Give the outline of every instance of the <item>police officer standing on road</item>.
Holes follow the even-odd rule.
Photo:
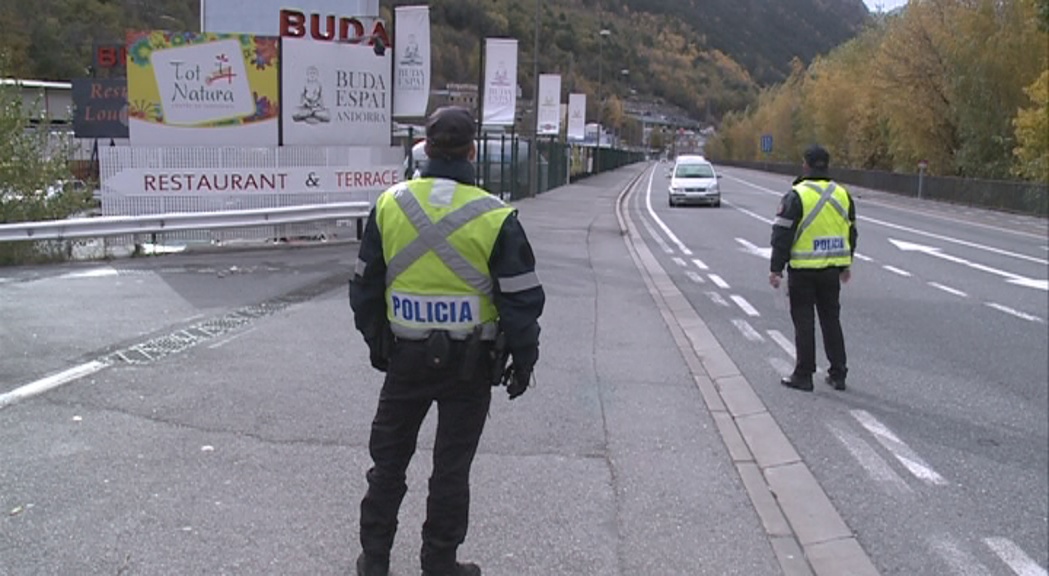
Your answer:
[[[460,106],[436,109],[427,122],[425,150],[429,160],[420,178],[396,185],[379,196],[366,224],[349,296],[357,327],[369,346],[372,366],[386,374],[368,444],[374,466],[367,472],[368,490],[361,503],[360,536],[363,551],[357,561],[358,576],[386,576],[397,524],[398,509],[406,492],[406,471],[415,450],[419,429],[432,403],[437,402],[438,418],[425,522],[422,528],[421,564],[424,576],[480,576],[477,564],[457,562],[457,550],[467,535],[469,504],[469,474],[487,416],[493,384],[504,382],[512,400],[526,391],[538,356],[539,320],[546,298],[536,273],[533,251],[513,208],[474,185],[475,124],[471,113]],[[508,353],[513,363],[504,370]]]
[[[855,207],[847,190],[828,176],[830,154],[821,146],[813,145],[804,152],[804,174],[795,180],[791,191],[783,197],[773,224],[771,239],[772,251],[769,281],[773,288],[779,288],[784,268],[789,262],[788,287],[791,316],[795,330],[796,362],[793,373],[780,381],[784,386],[805,391],[813,391],[813,374],[816,369],[815,330],[814,308],[818,313],[825,349],[830,365],[826,380],[835,390],[844,390],[847,371],[845,346],[839,317],[841,284],[848,282],[851,276],[850,268],[857,241]]]

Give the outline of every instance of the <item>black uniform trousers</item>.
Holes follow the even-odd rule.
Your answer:
[[[360,538],[363,551],[370,556],[388,557],[394,541],[399,507],[407,490],[406,471],[416,449],[418,432],[433,402],[437,403],[438,417],[433,456],[433,470],[429,482],[426,517],[422,532],[421,566],[424,571],[438,573],[450,572],[454,567],[457,549],[464,541],[467,533],[470,495],[469,478],[471,467],[487,417],[491,399],[490,358],[486,350],[469,380],[459,379],[465,346],[461,341],[453,343],[449,362],[445,368],[433,368],[426,365],[426,343],[398,340],[394,345],[375,417],[372,424],[369,448],[374,465],[367,473],[368,489],[361,503]]]
[[[816,370],[815,316],[817,311],[822,332],[824,347],[830,366],[828,373],[834,379],[844,380],[847,374],[846,353],[840,318],[840,280],[841,268],[834,267],[821,269],[807,269],[789,268],[788,273],[788,284],[791,315],[795,332],[796,360],[794,376],[810,379]]]

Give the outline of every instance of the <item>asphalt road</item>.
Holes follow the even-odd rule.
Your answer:
[[[1049,412],[1047,260],[1049,253],[1045,220],[928,203],[867,190],[855,189],[860,235],[852,282],[843,289],[843,323],[849,356],[848,391],[836,392],[819,382],[813,395],[786,389],[776,383],[793,365],[793,333],[787,308],[767,284],[770,226],[780,198],[791,186],[788,177],[739,169],[721,168],[722,208],[668,208],[665,164],[656,164],[647,187],[629,200],[634,214],[640,217],[651,249],[761,397],[883,575],[1046,575],[1049,509]]]
[[[0,270],[0,574],[347,574],[356,554],[356,508],[369,462],[365,440],[381,377],[367,366],[364,346],[352,329],[344,285],[355,258],[354,244],[307,246]],[[1047,564],[1047,318],[1045,221],[903,200],[873,191],[859,191],[861,260],[842,300],[850,366],[849,391],[803,394],[775,384],[791,362],[789,317],[766,284],[769,223],[788,178],[740,170],[724,170],[722,208],[666,208],[664,176],[659,168],[647,182],[625,200],[649,247],[773,415],[882,575],[1043,575]],[[639,167],[593,178],[520,204],[549,294],[537,387],[513,404],[497,393],[475,468],[471,534],[462,552],[495,576],[668,574],[683,575],[811,574],[805,566],[793,568],[758,516],[713,417],[626,247],[614,213],[615,198]],[[397,574],[415,574],[433,421],[431,414],[413,467],[393,561]],[[849,569],[818,573],[845,576]]]
[[[152,259],[0,271],[0,341],[4,356],[0,416],[0,575],[349,574],[357,553],[357,513],[368,465],[367,437],[381,382],[353,325],[344,287],[357,256],[354,244],[301,249],[178,255]],[[777,553],[793,553],[794,564],[805,564],[789,541],[773,548],[693,378],[628,252],[615,212],[616,199],[640,166],[607,174],[519,203],[549,298],[543,320],[543,341],[534,389],[512,403],[497,389],[473,473],[471,529],[461,557],[480,562],[488,576],[599,576],[643,574],[740,576],[781,574]],[[435,421],[432,410],[422,433],[393,554],[394,574],[416,574]]]

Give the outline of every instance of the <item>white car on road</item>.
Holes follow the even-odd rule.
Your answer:
[[[715,170],[712,164],[702,156],[684,155],[678,157],[670,173],[670,181],[668,193],[668,205],[672,207],[679,205],[696,204],[701,204],[719,207],[721,202],[721,195],[718,180],[720,176]]]

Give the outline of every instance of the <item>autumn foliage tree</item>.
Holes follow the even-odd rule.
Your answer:
[[[1045,23],[1049,3],[1045,0],[912,0],[903,13],[888,17],[824,57],[816,58],[804,71],[796,72],[784,83],[766,90],[752,109],[726,118],[717,137],[707,145],[709,153],[729,159],[756,160],[761,133],[772,133],[777,146],[770,160],[796,161],[803,147],[813,141],[822,142],[832,152],[838,165],[867,169],[914,171],[919,160],[928,160],[931,173],[972,177],[1044,179],[1049,137],[1046,122],[1047,49],[1049,38]]]

